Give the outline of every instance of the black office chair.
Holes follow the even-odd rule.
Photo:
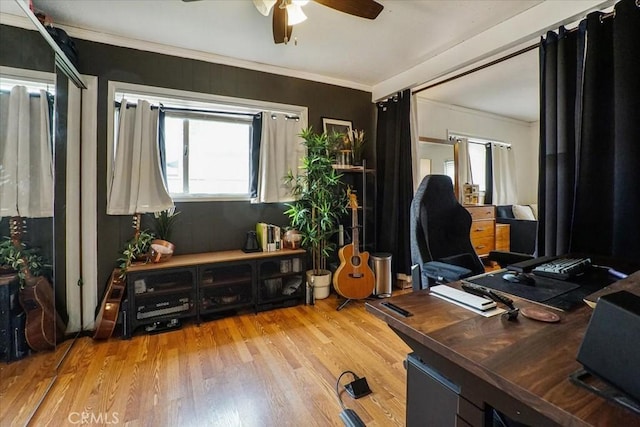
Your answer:
[[[443,175],[427,175],[420,184],[415,194],[411,205],[410,216],[411,247],[412,263],[424,269],[426,263],[435,261],[468,269],[467,276],[485,273],[484,266],[475,251],[470,239],[470,230],[472,221],[470,213],[457,200],[450,177]],[[528,259],[532,256],[514,253],[493,251],[488,259],[497,260],[500,265],[506,265]],[[428,288],[428,280],[425,274],[421,274],[420,284],[413,283],[414,290]],[[455,276],[455,271],[451,273]]]
[[[432,261],[437,261],[466,268],[473,274],[480,274],[484,272],[484,266],[475,252],[470,240],[471,215],[457,200],[450,177],[443,175],[427,175],[421,182],[413,199],[410,212],[411,250],[413,264],[417,264],[423,268],[425,263]],[[421,289],[427,287],[425,275],[422,274]]]

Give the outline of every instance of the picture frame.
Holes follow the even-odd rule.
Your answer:
[[[322,117],[323,127],[323,131],[329,135],[333,133],[336,133],[345,135],[352,130],[353,126],[351,121]]]

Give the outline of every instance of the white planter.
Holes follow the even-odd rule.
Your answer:
[[[315,270],[309,270],[306,272],[307,276],[307,282],[313,284],[314,292],[314,299],[324,299],[328,297],[330,293],[331,279],[332,276],[330,270],[319,270],[320,274],[318,275],[313,274]]]

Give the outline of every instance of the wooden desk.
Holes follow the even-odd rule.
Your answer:
[[[560,323],[544,323],[528,319],[521,315],[516,322],[505,321],[499,316],[487,318],[430,295],[427,290],[397,296],[387,300],[411,312],[413,316],[406,318],[380,305],[385,301],[367,302],[366,307],[369,312],[382,319],[410,346],[423,362],[444,376],[459,387],[458,417],[456,425],[483,426],[487,421],[484,411],[489,407],[496,408],[514,420],[533,426],[559,425],[564,426],[640,426],[640,417],[569,382],[569,375],[582,367],[575,359],[592,311],[586,304],[571,312],[560,313]],[[514,297],[515,305],[521,308],[534,304]],[[425,403],[434,397],[424,395]],[[633,276],[640,282],[640,272]]]

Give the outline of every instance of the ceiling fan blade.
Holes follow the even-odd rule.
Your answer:
[[[369,19],[375,19],[383,9],[382,5],[373,0],[314,0],[315,2],[336,10],[352,15]]]
[[[291,36],[293,27],[288,25],[288,21],[286,9],[280,7],[276,5],[273,9],[273,39],[276,44],[287,43],[291,40]]]

